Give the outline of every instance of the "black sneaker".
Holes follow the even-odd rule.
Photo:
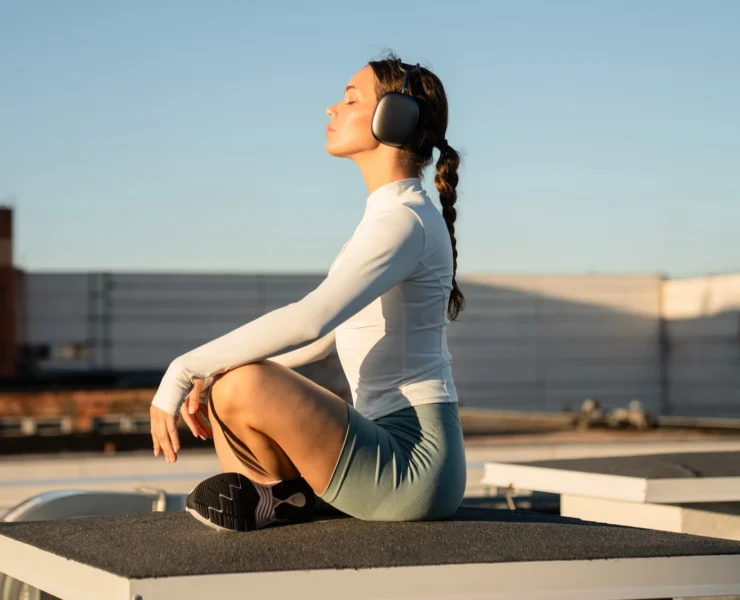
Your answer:
[[[315,498],[314,491],[302,477],[279,483],[269,487],[254,483],[241,473],[221,473],[204,480],[195,487],[187,497],[185,510],[198,520],[215,529],[227,531],[250,531],[262,528],[276,522],[300,522],[313,520],[315,511]]]

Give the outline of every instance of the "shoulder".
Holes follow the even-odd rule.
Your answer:
[[[413,208],[404,204],[398,204],[366,215],[361,224],[364,232],[372,232],[376,235],[403,238],[424,237],[425,233],[422,219]]]

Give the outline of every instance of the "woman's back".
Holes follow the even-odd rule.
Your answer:
[[[330,276],[341,264],[354,243],[371,243],[376,239],[380,247],[393,246],[393,236],[397,236],[393,259],[408,275],[388,290],[378,289],[376,299],[335,328],[337,351],[350,386],[355,408],[366,417],[374,419],[409,406],[441,402],[455,402],[457,398],[451,370],[451,357],[446,342],[448,300],[452,287],[453,261],[450,237],[443,218],[422,187],[420,179],[410,178],[386,184],[373,192],[368,198],[364,215],[354,234],[331,265]],[[378,285],[377,281],[368,280],[367,285]]]

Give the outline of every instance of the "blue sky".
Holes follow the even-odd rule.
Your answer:
[[[390,47],[408,62],[421,62],[442,78],[450,103],[449,143],[463,152],[457,229],[460,273],[637,273],[662,271],[674,276],[740,271],[740,1],[631,0],[627,2],[573,1],[280,2],[132,0],[0,1],[0,198],[16,207],[16,264],[31,271],[324,272],[361,217],[367,192],[355,163],[325,154],[326,107],[338,101],[351,74]],[[433,192],[432,172],[425,185]]]

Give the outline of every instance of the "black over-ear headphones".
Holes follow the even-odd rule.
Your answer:
[[[410,140],[418,123],[419,115],[419,106],[417,100],[409,94],[407,90],[412,71],[418,71],[420,67],[418,63],[414,66],[403,63],[398,59],[399,66],[404,73],[404,80],[401,92],[389,92],[383,95],[379,100],[373,116],[371,128],[374,137],[381,143],[395,147],[402,147]]]

